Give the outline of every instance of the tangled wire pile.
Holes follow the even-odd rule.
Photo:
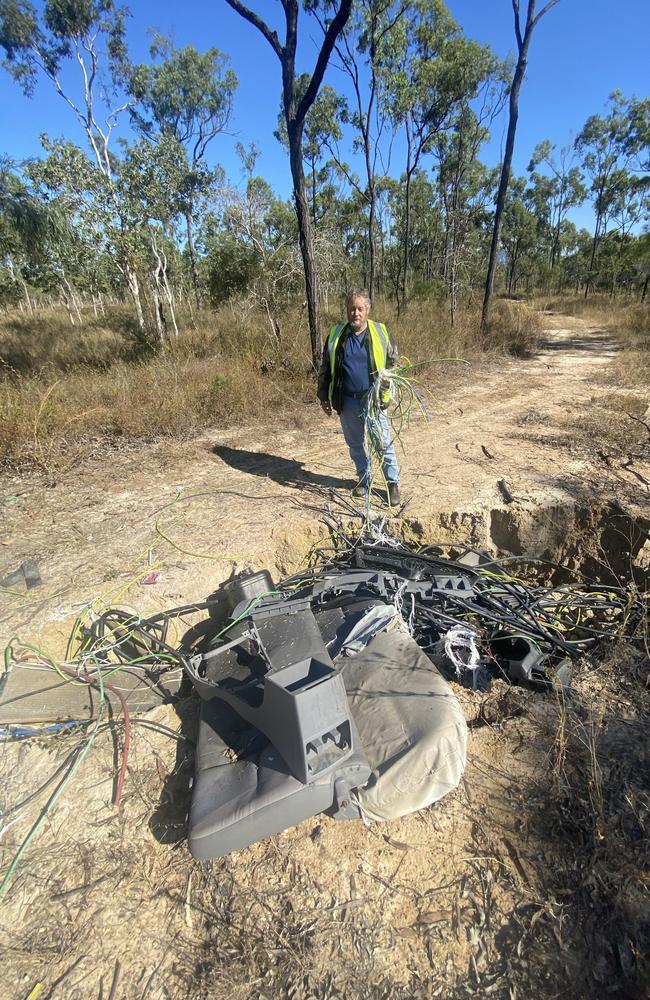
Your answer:
[[[315,548],[308,568],[278,584],[275,590],[252,599],[243,612],[217,630],[190,624],[180,642],[170,641],[169,625],[213,608],[217,597],[143,618],[131,609],[107,609],[90,621],[78,619],[73,628],[64,660],[57,660],[46,651],[12,637],[4,653],[5,673],[0,680],[0,699],[10,671],[18,669],[51,670],[71,685],[86,685],[98,693],[94,719],[43,727],[8,726],[0,731],[0,739],[27,739],[68,732],[77,741],[61,766],[28,801],[55,784],[37,820],[23,840],[0,883],[0,898],[5,893],[24,853],[102,731],[122,729],[122,759],[115,783],[114,806],[119,806],[126,774],[133,723],[149,726],[179,740],[179,734],[146,720],[132,719],[127,700],[135,682],[169,693],[166,683],[170,675],[187,669],[187,657],[198,639],[207,634],[211,643],[228,640],[228,631],[266,597],[293,598],[310,592],[316,583],[331,580],[335,589],[337,576],[362,569],[375,569],[389,589],[388,596],[419,645],[457,681],[476,687],[494,675],[513,681],[548,684],[561,677],[563,665],[592,649],[601,641],[622,638],[647,646],[648,598],[633,587],[566,584],[530,585],[505,570],[506,560],[493,560],[467,549],[452,560],[444,557],[431,546],[414,551],[375,529],[370,538],[366,527],[356,538],[339,527],[331,547]],[[438,583],[424,592],[410,586],[415,581],[434,581],[464,580],[462,587]],[[366,574],[369,596],[376,596],[370,574]],[[123,713],[121,721],[112,715],[117,708]]]
[[[450,669],[453,678],[475,687],[491,675],[504,676],[507,680],[549,684],[560,668],[593,648],[600,642],[622,638],[647,645],[648,600],[632,586],[605,586],[588,582],[532,586],[505,570],[511,559],[497,560],[467,548],[454,559],[445,558],[431,546],[414,551],[383,536],[380,544],[338,534],[335,548],[316,551],[313,571],[285,580],[280,587],[291,588],[362,567],[379,569],[395,574],[393,599],[418,644],[439,664]],[[465,590],[441,587],[422,597],[415,593],[400,595],[400,579],[425,580],[441,575],[458,577],[468,582]],[[560,680],[568,675],[560,671]]]

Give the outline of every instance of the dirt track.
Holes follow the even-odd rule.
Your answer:
[[[0,948],[10,957],[0,975],[3,996],[22,999],[41,981],[45,996],[76,998],[108,994],[117,976],[114,997],[291,997],[540,996],[586,996],[611,980],[610,957],[594,960],[588,990],[580,976],[596,939],[583,930],[551,876],[564,862],[562,846],[543,836],[543,802],[536,782],[548,769],[559,708],[552,699],[496,684],[488,697],[458,691],[472,728],[468,769],[460,789],[435,808],[398,821],[366,827],[317,818],[215,866],[193,864],[183,843],[189,765],[183,752],[157,733],[138,732],[121,814],[109,808],[113,754],[108,742],[97,749],[24,862],[0,915]],[[37,561],[44,585],[25,594],[8,595],[3,631],[59,649],[79,608],[98,594],[151,611],[203,598],[236,566],[268,567],[278,576],[301,564],[322,530],[318,517],[328,508],[338,513],[351,473],[340,430],[314,406],[290,418],[291,426],[211,432],[185,446],[162,444],[105,454],[50,481],[5,476],[0,483],[0,575],[29,558]],[[562,551],[582,512],[614,498],[633,513],[648,514],[649,466],[589,435],[600,396],[628,390],[601,385],[617,347],[581,321],[550,316],[547,344],[530,360],[509,359],[446,376],[428,422],[416,417],[404,440],[403,495],[410,500],[395,528],[423,541],[468,542],[498,551]],[[24,744],[2,751],[4,797],[9,807],[30,793],[34,774],[46,776],[56,765],[45,747]],[[9,847],[35,814],[26,810],[5,837]],[[150,716],[177,728],[177,711],[168,705]],[[505,479],[515,500],[507,505],[496,484]],[[140,582],[145,573],[161,570],[153,586]]]

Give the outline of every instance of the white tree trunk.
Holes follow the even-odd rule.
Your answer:
[[[139,284],[136,272],[129,266],[126,271],[126,275],[129,289],[135,306],[139,329],[143,331],[145,326],[140,294]]]

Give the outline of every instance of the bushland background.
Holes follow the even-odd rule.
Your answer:
[[[647,322],[650,101],[618,92],[575,127],[575,139],[558,149],[539,128],[539,141],[523,176],[511,175],[507,143],[502,164],[490,168],[481,160],[486,144],[508,120],[508,137],[515,141],[516,101],[526,57],[534,58],[536,18],[552,26],[553,4],[515,12],[515,56],[505,61],[468,37],[438,0],[309,4],[308,15],[289,2],[286,37],[253,16],[251,43],[271,42],[277,55],[278,141],[288,149],[294,196],[284,201],[256,170],[259,148],[238,143],[240,175],[230,179],[216,162],[225,134],[237,131],[231,108],[238,83],[226,52],[182,46],[155,34],[147,63],[129,58],[129,13],[114,3],[0,0],[0,41],[6,70],[34,101],[48,88],[59,95],[69,114],[70,135],[41,138],[42,156],[16,163],[7,152],[0,162],[0,462],[50,464],[103,441],[182,437],[207,426],[262,417],[312,396],[314,364],[327,326],[341,317],[343,292],[352,285],[368,287],[376,315],[389,323],[404,354],[419,362],[442,356],[471,357],[486,351],[522,354],[531,349],[540,325],[530,305],[594,312],[647,346]],[[309,37],[314,51],[314,72],[298,73],[290,46]],[[340,91],[323,82],[317,53],[337,65]],[[584,203],[593,207],[593,228],[576,228],[571,212]],[[492,299],[490,262],[498,305],[485,312]]]

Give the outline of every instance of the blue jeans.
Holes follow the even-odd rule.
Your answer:
[[[342,430],[359,481],[367,481],[369,477],[370,458],[366,453],[364,445],[364,434],[367,402],[365,398],[359,399],[343,396],[343,407],[340,416]],[[382,439],[373,443],[373,450],[379,454],[385,479],[390,483],[399,483],[399,469],[386,415],[382,413],[380,419]]]

